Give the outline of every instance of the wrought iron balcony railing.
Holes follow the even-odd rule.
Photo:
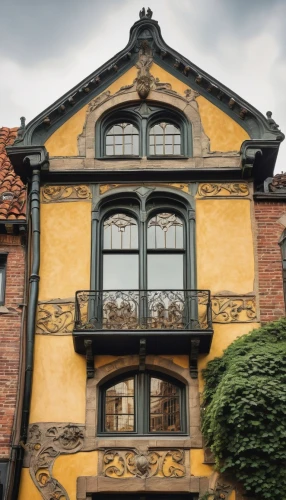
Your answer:
[[[145,330],[176,330],[203,331],[212,329],[210,290],[194,290],[186,289],[184,290],[104,290],[97,291],[83,290],[76,292],[75,311],[75,331],[116,330],[120,331]]]

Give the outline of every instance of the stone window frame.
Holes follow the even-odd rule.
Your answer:
[[[86,392],[86,437],[90,446],[113,447],[115,438],[117,443],[128,443],[128,446],[139,447],[144,443],[155,442],[157,446],[167,445],[165,446],[192,448],[203,448],[203,441],[200,426],[200,400],[198,380],[191,377],[189,368],[184,368],[176,363],[167,356],[151,355],[146,355],[146,370],[168,376],[184,384],[186,388],[186,398],[188,417],[186,435],[177,435],[171,434],[161,436],[157,434],[153,436],[149,434],[144,436],[128,435],[128,440],[125,434],[121,441],[119,436],[98,435],[99,406],[98,408],[100,387],[112,379],[129,372],[134,372],[139,370],[139,355],[126,355],[121,357],[96,369],[94,378],[87,379]]]
[[[78,137],[78,150],[79,156],[85,158],[86,164],[93,163],[96,158],[100,160],[99,143],[96,139],[94,131],[96,125],[106,113],[119,107],[129,106],[133,104],[140,106],[140,102],[138,99],[138,94],[136,90],[132,88],[118,92],[112,95],[107,94],[99,96],[98,100],[95,105],[90,107],[88,111],[83,131]],[[180,112],[185,118],[192,128],[192,158],[197,158],[210,155],[210,142],[203,129],[200,116],[197,105],[194,101],[189,101],[178,94],[165,92],[156,90],[152,90],[145,102],[148,105],[154,103],[165,107],[169,107]],[[102,162],[98,161],[98,165]]]
[[[149,115],[141,114],[138,110],[140,104],[135,105],[129,104],[127,107],[116,109],[110,109],[100,117],[96,124],[95,131],[95,158],[103,160],[138,158],[147,157],[147,159],[175,159],[192,157],[193,148],[192,145],[192,128],[191,124],[180,110],[154,103],[148,105],[153,108]],[[106,134],[111,127],[117,124],[126,123],[131,124],[138,129],[139,135],[139,155],[106,155],[105,149],[106,145]],[[181,154],[159,155],[150,155],[149,148],[149,136],[151,128],[161,122],[166,122],[179,128],[181,137]]]
[[[99,386],[98,415],[98,436],[109,437],[130,437],[147,437],[151,438],[161,436],[165,437],[170,436],[187,436],[186,432],[188,424],[188,414],[186,400],[188,396],[187,388],[182,381],[158,371],[155,374],[154,371],[144,370],[144,372],[138,371],[128,371],[110,380],[106,383]],[[163,431],[153,432],[148,430],[148,425],[150,413],[149,402],[150,394],[150,390],[147,386],[149,377],[157,377],[176,386],[179,391],[179,400],[181,431]],[[111,432],[105,431],[103,427],[105,414],[104,407],[104,395],[106,390],[111,384],[115,384],[129,377],[134,377],[135,382],[134,391],[135,428],[134,431],[118,432],[115,431]],[[142,393],[139,394],[140,388],[136,380],[136,375],[142,376],[142,372],[144,376],[144,383],[142,388]],[[138,413],[140,402],[142,402],[143,414],[140,419],[136,413]]]

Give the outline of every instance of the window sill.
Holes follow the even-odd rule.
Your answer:
[[[128,439],[126,433],[124,436],[118,436],[114,435],[112,436],[100,435],[96,436],[97,444],[98,448],[111,448],[115,446],[119,447],[121,446],[136,447],[141,447],[145,442],[149,446],[155,446],[164,448],[175,447],[186,449],[199,448],[188,435],[173,436],[167,435],[161,436],[155,435],[133,436],[128,435]]]
[[[8,308],[6,306],[2,305],[0,305],[0,314],[8,314],[10,312]]]
[[[141,156],[129,155],[118,155],[113,156],[109,155],[111,156],[104,156],[95,158],[98,160],[106,160],[104,161],[113,160],[126,160],[130,159],[137,160],[141,160],[142,158]]]
[[[183,155],[148,155],[147,158],[147,160],[186,160],[190,157]]]

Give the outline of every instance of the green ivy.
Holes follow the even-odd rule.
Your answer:
[[[227,471],[242,483],[247,493],[260,500],[273,499],[286,499],[286,319],[281,319],[255,330],[239,338],[228,347],[221,358],[216,358],[209,362],[203,373],[205,381],[205,387],[203,396],[202,427],[203,434],[215,457],[217,469],[221,472]]]

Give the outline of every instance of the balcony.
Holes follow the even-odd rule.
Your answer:
[[[89,340],[93,354],[114,354],[118,355],[131,354],[138,354],[143,341],[146,347],[146,351],[151,354],[185,354],[189,353],[192,341],[196,340],[198,352],[205,353],[209,352],[213,333],[212,327],[210,291],[206,290],[102,290],[98,291],[88,290],[77,291],[75,301],[75,324],[73,333],[75,352],[82,354],[86,353],[86,340]]]

